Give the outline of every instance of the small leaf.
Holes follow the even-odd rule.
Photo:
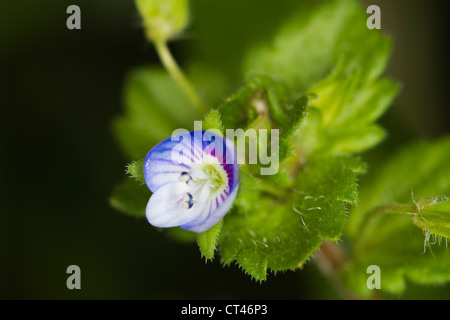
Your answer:
[[[219,235],[222,225],[223,220],[221,220],[214,226],[208,230],[204,232],[197,234],[197,242],[201,252],[203,256],[207,259],[213,259],[216,246],[219,236]]]
[[[213,129],[217,130],[222,133],[222,137],[223,135],[223,124],[221,120],[220,114],[218,110],[212,109],[205,117],[203,121],[202,126],[203,130],[208,130]]]
[[[127,170],[126,168],[128,174],[130,174],[134,179],[135,177],[136,181],[142,183],[142,184],[145,183],[144,172],[143,174],[144,166],[144,161],[143,159],[139,159],[141,160],[134,161],[129,164],[128,163]]]
[[[283,139],[288,139],[300,126],[301,122],[306,114],[306,109],[308,105],[309,100],[307,96],[303,96],[298,99],[291,105],[286,106],[289,109],[284,112],[286,116],[287,120],[286,121],[286,125],[279,127],[281,127]]]
[[[440,198],[439,197],[432,199],[425,205],[420,204],[420,201],[418,201],[419,205],[421,208],[417,215],[413,216],[413,223],[417,226],[423,230],[428,234],[436,235],[442,237],[450,238],[450,201],[439,202]]]

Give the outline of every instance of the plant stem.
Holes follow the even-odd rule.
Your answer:
[[[390,205],[384,205],[377,207],[376,207],[369,212],[364,219],[363,224],[364,225],[375,217],[382,214],[414,214],[416,211],[416,206],[413,204],[394,204]]]
[[[208,110],[205,104],[201,101],[193,87],[182,71],[173,57],[167,45],[167,42],[162,40],[155,40],[154,43],[158,54],[164,66],[169,73],[175,81],[180,87],[186,95],[190,101],[197,109],[201,114],[205,114]]]
[[[345,257],[344,253],[340,247],[334,243],[325,241],[321,246],[314,254],[315,261],[318,267],[329,280],[331,284],[335,287],[336,291],[344,298],[350,300],[361,300],[364,298],[351,291],[345,286],[340,281],[338,273],[340,269],[345,262]]]

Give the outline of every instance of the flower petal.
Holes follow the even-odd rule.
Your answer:
[[[174,227],[189,223],[206,211],[208,203],[204,201],[198,201],[194,200],[194,204],[189,208],[182,204],[186,203],[186,196],[191,189],[184,183],[178,181],[163,185],[152,195],[147,205],[146,212],[146,216],[149,223],[157,227]]]
[[[144,175],[146,183],[151,192],[155,192],[160,187],[165,184],[177,181],[182,172],[189,171],[193,162],[195,161],[198,156],[192,153],[190,148],[191,142],[191,133],[183,133],[174,136],[163,141],[150,150],[145,158],[144,167]],[[184,150],[183,151],[182,155],[176,152],[175,148]],[[173,161],[178,159],[180,163]],[[176,154],[175,159],[174,158],[175,152]]]
[[[232,193],[227,197],[223,203],[220,203],[218,207],[215,202],[212,203],[212,207],[207,217],[198,223],[198,219],[189,223],[184,224],[179,226],[183,229],[198,233],[203,232],[209,229],[218,223],[228,211],[231,207],[237,195],[238,187],[236,187]]]
[[[233,142],[226,139],[219,135],[203,131],[195,131],[193,132],[184,132],[165,140],[154,147],[146,156],[144,167],[144,175],[147,186],[153,193],[148,203],[146,213],[148,221],[153,225],[159,227],[172,227],[179,226],[184,229],[195,232],[204,232],[219,222],[231,207],[237,195],[239,166],[237,162],[237,154]]]

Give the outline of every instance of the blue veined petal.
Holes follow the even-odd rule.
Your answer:
[[[221,220],[231,207],[236,197],[239,181],[238,177],[239,167],[237,163],[237,154],[233,143],[222,137],[207,131],[195,131],[179,134],[165,140],[153,148],[146,156],[144,167],[144,175],[146,183],[153,194],[148,203],[146,214],[149,222],[153,225],[159,227],[172,227],[179,226],[184,229],[194,232],[204,232]]]
[[[184,149],[188,151],[191,137],[191,133],[183,133],[169,138],[156,145],[146,156],[144,164],[144,175],[147,186],[153,193],[161,186],[168,183],[178,181],[180,174],[191,169],[191,164],[195,158],[187,154],[182,156],[183,163],[180,164],[173,161],[172,157],[173,155],[172,151],[177,146],[186,148]]]

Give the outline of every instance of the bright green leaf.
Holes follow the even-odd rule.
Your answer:
[[[144,160],[141,159],[141,160],[134,161],[127,165],[127,173],[129,174],[139,182],[141,183],[145,183],[144,170]]]
[[[205,117],[202,123],[202,129],[205,130],[209,130],[213,129],[217,130],[221,132],[223,137],[223,124],[221,120],[219,111],[212,109]]]
[[[253,185],[253,190],[245,191],[236,199],[236,206],[238,210],[234,210],[225,217],[220,240],[220,251],[223,261],[227,264],[236,261],[249,274],[258,280],[266,279],[267,269],[274,271],[280,271],[299,268],[320,245],[323,239],[335,241],[339,239],[345,224],[347,212],[345,204],[356,204],[358,200],[357,186],[355,174],[364,172],[366,166],[358,160],[353,158],[331,158],[308,164],[304,166],[298,176],[298,181],[293,191],[271,197],[262,195],[275,193],[263,183],[265,182],[243,173],[243,183]]]
[[[207,259],[213,259],[216,246],[218,240],[222,225],[223,219],[214,226],[208,230],[204,232],[197,234],[197,242],[201,252],[203,256]]]

